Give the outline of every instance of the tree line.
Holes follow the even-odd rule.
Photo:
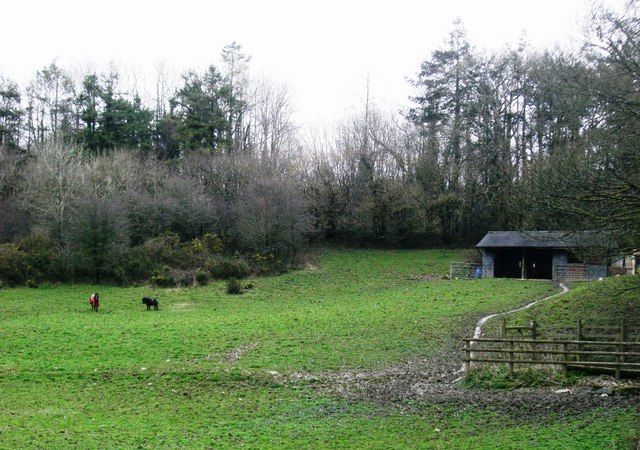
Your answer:
[[[83,76],[79,84],[54,63],[40,71],[23,92],[16,83],[0,77],[0,242],[0,277],[8,283],[44,280],[84,280],[130,282],[150,279],[161,284],[204,282],[210,277],[244,276],[249,273],[286,270],[309,243],[330,242],[400,246],[473,245],[489,230],[534,229],[598,229],[612,233],[622,249],[636,249],[640,235],[636,224],[640,163],[638,159],[640,30],[636,0],[619,13],[594,9],[583,49],[574,53],[532,50],[525,43],[491,54],[477,51],[468,40],[461,24],[456,22],[446,42],[423,62],[411,82],[416,92],[403,112],[384,112],[367,100],[361,112],[322,134],[300,133],[294,124],[290,97],[284,86],[250,79],[248,58],[236,42],[223,49],[221,70],[212,65],[202,73],[187,71],[173,90],[160,75],[154,107],[146,106],[137,93],[121,91],[117,71]]]

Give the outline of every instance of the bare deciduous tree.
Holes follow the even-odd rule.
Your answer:
[[[34,148],[34,157],[26,167],[23,180],[20,187],[20,195],[24,208],[31,212],[37,223],[57,236],[61,235],[67,226],[71,215],[73,202],[82,189],[82,175],[85,167],[81,151],[77,146],[65,144],[61,139],[46,142]]]
[[[287,85],[274,83],[263,79],[255,85],[250,115],[250,119],[252,126],[252,145],[262,160],[277,160],[282,153],[293,145],[293,139],[296,128],[292,120],[293,108]]]

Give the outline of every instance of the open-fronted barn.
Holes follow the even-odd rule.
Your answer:
[[[482,276],[488,278],[557,279],[596,279],[607,275],[607,264],[591,264],[577,258],[578,251],[593,245],[593,236],[582,233],[571,233],[559,231],[531,231],[527,232],[509,231],[490,231],[476,246],[482,254]]]

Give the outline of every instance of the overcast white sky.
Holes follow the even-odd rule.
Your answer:
[[[288,85],[300,119],[304,122],[330,122],[362,109],[369,76],[371,97],[382,109],[398,109],[408,104],[407,97],[413,92],[405,79],[414,77],[422,61],[444,42],[456,18],[463,20],[470,41],[478,49],[497,49],[517,44],[524,32],[532,45],[550,48],[556,45],[566,47],[580,40],[580,22],[589,8],[588,0],[414,0],[370,1],[328,0],[319,1],[291,0],[162,1],[116,0],[101,2],[82,0],[12,0],[2,7],[3,17],[0,27],[0,74],[25,86],[38,70],[54,61],[67,70],[91,67],[102,70],[112,61],[121,72],[137,73],[139,88],[144,89],[145,80],[153,85],[157,66],[162,63],[180,73],[187,69],[203,70],[209,64],[220,66],[220,49],[235,40],[252,59],[250,68],[253,76],[264,76]],[[604,0],[605,4],[620,6],[624,0]]]

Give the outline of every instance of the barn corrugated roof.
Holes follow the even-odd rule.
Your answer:
[[[583,233],[578,234],[562,231],[491,231],[475,246],[479,248],[574,248],[587,246],[590,239]]]

